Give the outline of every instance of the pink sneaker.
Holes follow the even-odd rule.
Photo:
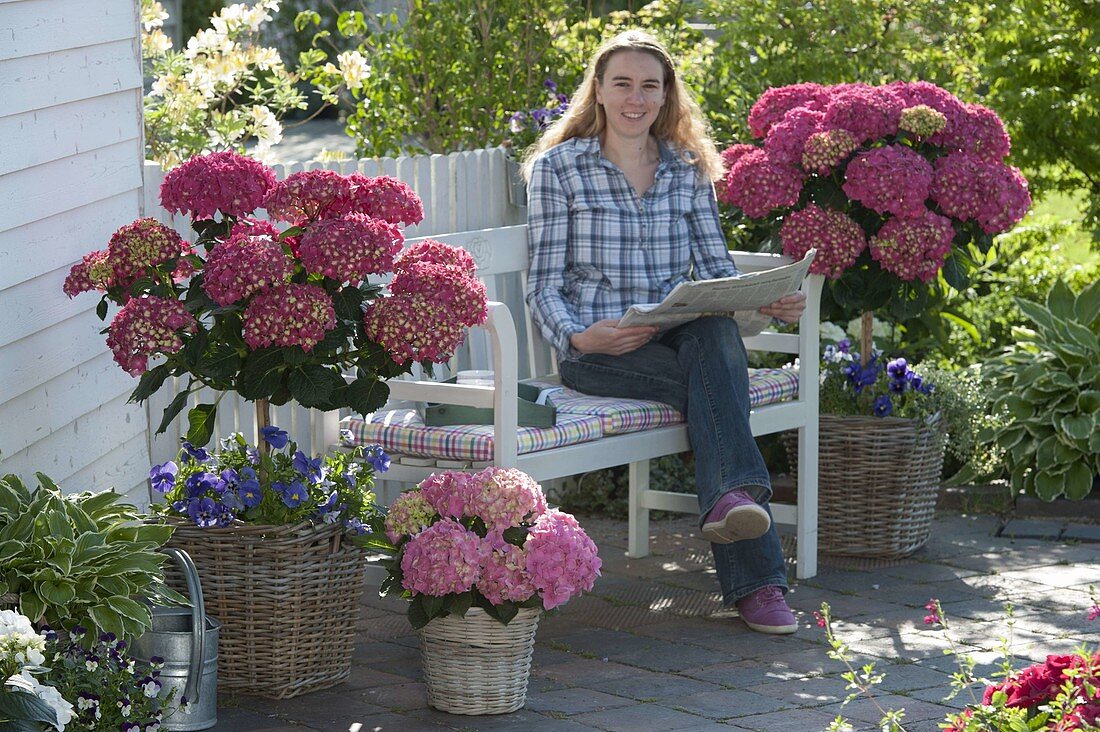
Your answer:
[[[768,531],[771,525],[771,519],[768,513],[760,506],[744,491],[735,490],[723,495],[707,515],[701,529],[702,536],[708,541],[718,544],[726,544],[738,541],[758,538]]]
[[[742,598],[735,603],[742,619],[750,629],[758,632],[772,634],[791,634],[797,630],[798,625],[793,613],[785,601],[782,589],[777,586],[766,586]]]

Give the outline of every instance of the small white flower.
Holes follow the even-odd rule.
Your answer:
[[[153,679],[151,679],[142,684],[142,691],[145,696],[149,698],[155,698],[159,693],[161,687],[160,683]]]
[[[343,81],[350,91],[362,88],[364,82],[370,75],[370,66],[365,57],[357,51],[351,51],[338,54],[337,59]]]
[[[821,340],[826,341],[838,342],[848,336],[841,327],[829,321],[823,321],[820,325],[819,332]]]

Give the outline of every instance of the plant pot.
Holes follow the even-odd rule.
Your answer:
[[[942,430],[910,419],[823,415],[819,419],[819,479],[818,518],[819,548],[823,553],[845,556],[884,558],[900,558],[912,554],[928,541],[940,490],[945,444]],[[797,475],[797,443],[788,432],[784,439],[793,474]]]
[[[509,624],[504,625],[479,608],[471,608],[463,618],[453,615],[434,619],[418,631],[429,704],[437,709],[454,714],[473,715],[501,714],[514,711],[524,706],[536,631],[541,611],[535,608],[522,608]]]
[[[349,677],[354,628],[364,587],[366,551],[344,540],[343,527],[337,524],[314,525],[308,522],[284,526],[241,525],[224,528],[202,529],[174,517],[166,519],[177,526],[168,546],[184,550],[191,556],[198,570],[208,614],[222,621],[219,642],[219,685],[222,689],[272,698],[288,698],[333,686]],[[183,582],[179,571],[168,571],[167,576],[172,587],[182,590]]]
[[[511,204],[518,207],[526,207],[527,203],[527,186],[520,172],[520,162],[512,157],[505,157],[508,186],[508,199]]]

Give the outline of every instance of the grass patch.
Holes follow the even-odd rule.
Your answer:
[[[1075,264],[1088,264],[1100,261],[1100,248],[1094,248],[1090,234],[1080,227],[1081,208],[1085,200],[1085,194],[1082,190],[1073,193],[1063,192],[1052,192],[1034,204],[1027,218],[1036,221],[1050,220],[1068,222],[1071,228],[1065,240],[1060,245],[1066,257]]]

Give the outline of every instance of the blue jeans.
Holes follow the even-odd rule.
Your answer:
[[[750,429],[747,360],[736,322],[729,317],[703,317],[668,331],[633,352],[619,356],[588,354],[562,360],[559,366],[563,383],[580,392],[601,396],[655,400],[668,404],[685,414],[696,467],[696,488],[700,506],[700,524],[722,495],[733,490],[745,490],[771,514],[767,503],[771,495],[770,477]],[[759,539],[711,545],[724,602],[728,605],[756,590],[771,585],[787,589],[786,568],[775,524]]]

